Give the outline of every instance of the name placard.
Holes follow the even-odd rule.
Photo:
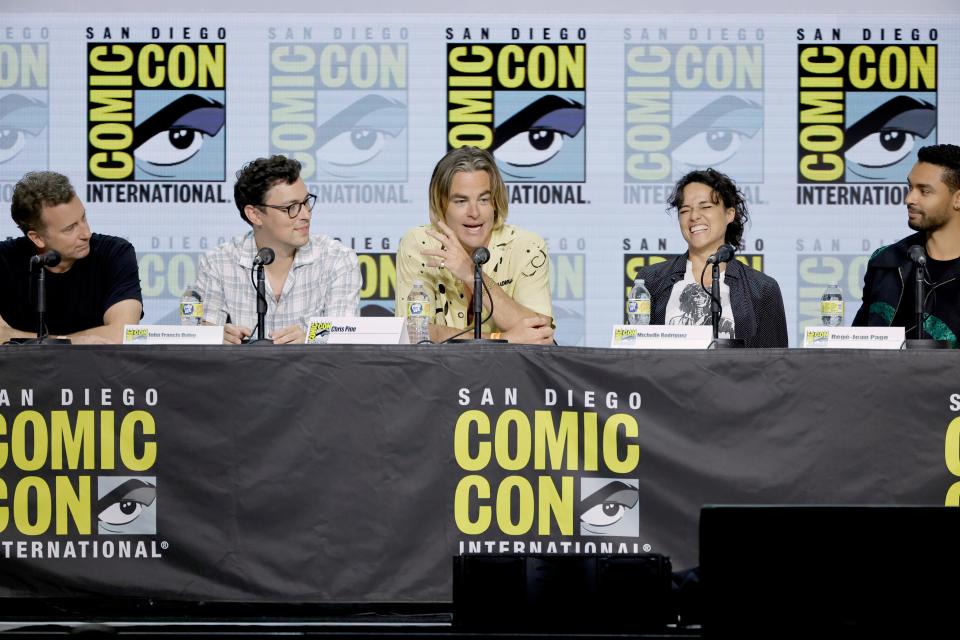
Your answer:
[[[123,344],[152,345],[181,345],[185,344],[202,345],[217,345],[223,343],[223,326],[201,325],[124,325]]]
[[[311,317],[308,326],[305,344],[408,344],[409,340],[405,326],[405,319],[394,317],[345,317],[339,318]]]
[[[613,325],[610,348],[641,349],[707,349],[712,341],[712,327],[700,325],[690,326],[656,325]]]
[[[905,329],[901,327],[837,327],[815,326],[805,328],[803,343],[803,348],[891,349],[895,350],[903,348],[905,341]]]

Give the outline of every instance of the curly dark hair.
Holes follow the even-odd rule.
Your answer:
[[[281,155],[275,155],[268,158],[259,158],[244,165],[236,174],[237,180],[234,187],[234,198],[235,204],[241,216],[248,224],[252,224],[245,214],[244,210],[247,205],[258,206],[262,205],[268,191],[278,183],[292,184],[300,178],[301,162]]]
[[[48,171],[26,173],[15,186],[11,204],[11,218],[25,235],[30,231],[42,231],[44,225],[41,220],[42,209],[68,203],[76,196],[75,191],[67,177],[59,173]]]
[[[734,219],[727,225],[725,235],[725,242],[735,245],[739,250],[743,248],[742,239],[745,226],[749,219],[744,196],[732,179],[726,175],[711,168],[703,170],[695,170],[685,175],[677,182],[671,195],[668,200],[668,204],[671,209],[679,210],[682,205],[684,188],[692,183],[704,184],[712,189],[712,201],[716,204],[723,203],[724,208],[733,208],[735,212]]]
[[[949,144],[939,144],[922,147],[918,153],[918,161],[941,166],[944,170],[940,179],[947,185],[951,192],[960,189],[960,146]]]

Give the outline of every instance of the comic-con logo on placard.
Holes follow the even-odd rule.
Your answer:
[[[49,160],[49,56],[48,44],[44,42],[0,42],[0,192],[0,201],[8,202],[12,199],[13,185],[26,172],[47,169]],[[20,37],[41,36],[45,40],[47,36],[47,29],[33,29],[15,30]]]
[[[937,142],[938,102],[938,51],[936,30],[881,28],[864,28],[849,34],[838,28],[824,29],[801,29],[797,30],[798,50],[798,78],[797,203],[804,205],[847,205],[902,204],[906,195],[905,178],[916,159],[919,148]]]
[[[280,30],[271,30],[271,37],[281,39],[270,46],[269,128],[271,153],[288,155],[302,163],[301,175],[321,202],[344,203],[408,203],[405,192],[408,175],[408,44],[404,42],[288,42]],[[333,29],[333,37],[343,36],[343,29]]]
[[[562,40],[586,38],[585,30],[572,31],[560,30],[564,35],[559,41],[528,42],[525,31],[514,28],[508,33],[512,42],[472,42],[468,30],[447,29],[447,149],[470,145],[490,150],[509,189],[511,203],[584,203],[582,188],[586,178],[586,43]],[[488,40],[491,34],[486,29],[479,32],[480,40]]]
[[[630,204],[662,204],[670,193],[669,185],[692,170],[711,167],[732,177],[743,190],[749,203],[760,202],[759,186],[764,182],[764,112],[765,98],[763,29],[694,28],[674,33],[667,29],[625,29],[624,68],[624,202]],[[721,32],[727,34],[722,42],[714,41]]]
[[[226,172],[226,45],[221,42],[165,42],[89,41],[87,45],[87,158],[88,200],[114,202],[224,202],[222,188]]]

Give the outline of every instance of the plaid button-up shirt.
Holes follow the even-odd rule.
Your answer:
[[[268,335],[274,330],[297,324],[305,330],[310,316],[344,317],[359,315],[359,296],[361,277],[356,253],[337,241],[325,235],[314,235],[306,245],[298,249],[278,300],[268,278],[265,283],[268,305],[265,330]],[[220,325],[228,322],[253,329],[257,323],[255,277],[251,279],[256,248],[252,231],[221,246],[200,258],[196,288],[202,299],[205,322]]]

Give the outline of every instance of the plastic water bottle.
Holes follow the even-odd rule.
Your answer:
[[[821,298],[821,317],[823,326],[842,326],[844,318],[844,306],[842,293],[837,282],[828,286]]]
[[[407,313],[406,326],[410,343],[417,344],[430,341],[429,326],[432,316],[432,295],[428,293],[421,280],[416,280],[407,298]]]
[[[626,305],[628,324],[633,325],[649,325],[651,317],[651,297],[649,292],[645,286],[643,279],[635,279],[633,287],[631,289]]]
[[[185,290],[180,300],[179,308],[180,324],[185,326],[192,325],[200,325],[203,315],[203,306],[200,294],[191,286]]]

